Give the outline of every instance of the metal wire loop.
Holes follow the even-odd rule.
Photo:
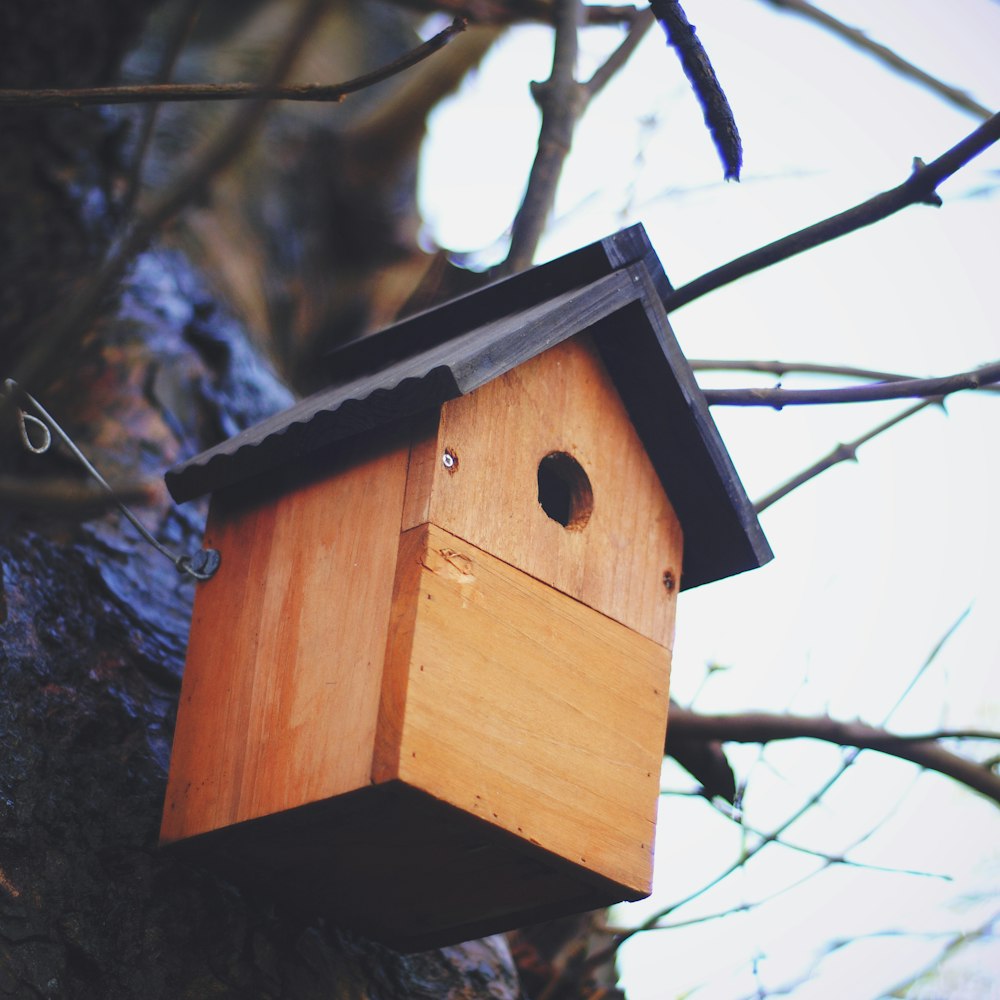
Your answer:
[[[20,434],[22,443],[26,450],[34,454],[44,454],[49,450],[52,440],[51,433],[45,422],[17,407]],[[29,426],[39,431],[41,435],[39,443],[33,442],[29,430]]]
[[[3,388],[15,401],[17,409],[20,435],[23,446],[31,453],[42,454],[49,450],[54,432],[90,475],[110,496],[123,514],[136,529],[144,540],[173,563],[178,571],[200,581],[209,580],[221,564],[221,557],[216,549],[202,549],[191,555],[174,553],[155,538],[142,524],[133,512],[119,499],[110,485],[80,450],[65,431],[34,397],[19,387],[13,379],[6,379]],[[29,426],[37,432],[40,428],[41,436],[37,443],[32,441]],[[25,402],[35,410],[38,416],[25,412],[21,402]]]

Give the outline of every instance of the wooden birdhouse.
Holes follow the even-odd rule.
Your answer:
[[[436,946],[649,894],[677,591],[756,567],[770,558],[769,548],[663,312],[666,279],[640,226],[436,308],[345,348],[332,358],[336,384],[167,473],[176,500],[212,494],[205,543],[221,553],[221,567],[197,590],[160,842],[185,849],[290,906],[333,918],[404,951]]]

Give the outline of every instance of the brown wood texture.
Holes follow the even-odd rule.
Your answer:
[[[168,842],[347,791],[369,783],[381,677],[409,447],[360,448],[322,475],[284,490],[275,487],[257,501],[229,506],[214,497],[205,543],[220,550],[223,562],[215,577],[198,588],[178,717],[160,842]]]
[[[408,484],[403,529],[428,520],[664,646],[673,647],[675,601],[683,558],[681,529],[668,498],[614,386],[588,338],[584,335],[553,348],[468,395],[445,403],[433,452],[425,442],[414,451],[423,475]],[[593,513],[583,529],[569,529],[547,516],[539,505],[537,473],[540,461],[553,450],[571,454],[587,472],[593,491]],[[454,453],[458,465],[450,472],[441,461],[446,449]],[[668,572],[674,582],[671,590],[663,582]]]
[[[624,886],[621,898],[636,898],[649,892],[659,777],[667,715],[670,651],[432,524],[411,529],[401,540],[373,775],[376,781],[401,780],[529,842]]]

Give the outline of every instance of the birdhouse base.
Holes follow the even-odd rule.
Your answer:
[[[535,922],[645,896],[493,826],[400,781],[392,781],[219,830],[172,845],[170,850],[181,857],[210,861],[214,870],[304,916],[321,914],[405,953],[435,948]]]

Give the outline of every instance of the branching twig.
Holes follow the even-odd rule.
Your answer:
[[[914,376],[848,366],[806,362],[788,362],[777,360],[768,361],[757,359],[689,359],[689,364],[693,371],[740,371],[759,372],[783,377],[789,374],[821,374],[881,381],[897,381],[915,377]]]
[[[456,19],[451,25],[398,59],[374,71],[338,84],[303,84],[281,85],[277,82],[212,84],[151,84],[67,89],[0,90],[0,106],[42,108],[156,102],[154,103],[241,100],[330,102],[339,103],[347,96],[393,77],[413,66],[437,51],[466,27],[465,19]]]
[[[717,807],[717,811],[736,824],[745,832],[791,851],[823,861],[827,867],[841,866],[882,873],[902,875],[924,878],[933,878],[945,881],[953,881],[953,876],[942,873],[878,865],[857,861],[846,857],[846,852],[834,854],[813,849],[763,832],[747,825],[741,816],[733,815],[731,811]]]
[[[652,10],[664,28],[668,43],[677,53],[683,69],[702,108],[705,120],[723,165],[725,178],[738,180],[742,163],[742,144],[732,111],[705,50],[697,36],[695,27],[689,22],[678,0],[651,0]]]
[[[947,84],[916,66],[888,47],[873,40],[862,30],[848,25],[805,0],[765,0],[773,6],[802,16],[822,26],[854,46],[872,55],[886,66],[908,78],[914,80],[963,110],[983,119],[989,118],[992,112],[971,98],[968,93]]]
[[[858,722],[844,722],[827,717],[812,718],[770,713],[745,713],[737,715],[704,715],[681,708],[671,711],[670,726],[693,738],[720,740],[724,742],[765,743],[786,739],[810,738],[839,745],[880,751],[912,762],[951,778],[984,795],[1000,805],[1000,777],[978,763],[961,757],[942,748],[934,741],[919,741],[890,733],[883,729]],[[994,738],[1000,739],[1000,734],[993,734]]]
[[[780,409],[788,405],[835,404],[878,401],[905,398],[939,398],[955,392],[979,388],[1000,381],[1000,362],[995,362],[973,370],[934,378],[899,379],[855,386],[827,389],[801,389],[793,390],[776,387],[768,387],[702,390],[709,405],[754,406],[766,406]]]
[[[593,98],[626,63],[654,22],[654,18],[651,9],[637,13],[629,31],[619,46],[595,72],[589,81],[584,85],[589,100]]]
[[[259,94],[241,109],[195,161],[172,182],[134,223],[76,299],[45,323],[31,340],[36,346],[18,365],[13,379],[23,385],[30,386],[55,353],[92,322],[134,258],[165,224],[202,193],[211,179],[231,164],[254,134],[267,108],[270,94],[278,89],[326,6],[326,0],[306,0],[279,50],[269,75],[258,88]],[[423,59],[462,27],[460,21],[436,37],[446,36],[433,47],[434,39],[385,67],[341,86],[361,87],[385,78]]]
[[[823,797],[853,764],[860,752],[853,749],[842,762],[837,771],[814,792],[804,804],[774,830],[750,850],[744,853],[700,888],[652,915],[640,925],[621,934],[605,949],[588,958],[587,964],[601,964],[610,960],[625,941],[637,934],[661,928],[660,921],[697,898],[729,877],[766,846],[774,842],[807,812],[821,801]],[[810,873],[786,888],[784,892],[805,882],[816,873]]]
[[[504,274],[515,273],[530,266],[542,232],[552,208],[560,175],[571,145],[575,126],[586,102],[586,93],[575,78],[581,5],[580,0],[557,0],[555,40],[552,70],[548,81],[532,86],[533,95],[542,112],[542,120],[536,153],[524,197],[513,223],[510,251],[500,270]]]
[[[513,222],[510,250],[506,259],[496,270],[496,274],[513,274],[530,266],[555,199],[555,194],[577,122],[591,100],[626,62],[652,23],[652,18],[646,11],[637,14],[625,39],[588,81],[582,84],[575,79],[575,67],[578,44],[577,36],[583,9],[579,0],[556,0],[556,39],[552,71],[548,80],[532,87],[533,95],[543,114],[537,149],[524,197]]]
[[[769,844],[779,842],[779,838],[810,810],[819,804],[827,793],[853,765],[863,751],[849,740],[842,743],[838,740],[833,740],[843,746],[853,746],[845,755],[836,771],[817,789],[812,792],[804,803],[769,834],[758,834],[762,839],[699,889],[652,915],[641,925],[622,934],[607,948],[588,959],[588,964],[608,962],[624,942],[636,934],[665,926],[659,922],[723,881]],[[884,717],[883,725],[891,718],[915,683],[932,665],[946,643],[967,615],[964,611],[934,646],[921,665],[914,678]],[[952,755],[947,755],[952,760],[975,770],[978,778],[984,773],[991,777],[1000,795],[1000,775],[993,775],[988,763],[976,765]],[[722,717],[700,716],[692,711],[671,705],[670,729],[682,712],[688,721],[695,717],[706,718],[740,719],[744,716]],[[682,720],[681,729],[684,735],[695,737],[696,725],[685,728]],[[864,728],[899,741],[906,737],[891,737],[884,729]],[[862,843],[870,836],[870,831],[854,843],[845,853]],[[801,884],[814,876],[814,872],[803,877],[797,884]],[[722,742],[730,739],[727,735],[719,734],[716,738]],[[698,734],[698,738],[712,740],[712,735]],[[769,742],[754,739],[747,742]],[[778,719],[790,718],[785,716],[773,716]],[[895,753],[892,748],[884,752]],[[923,748],[927,744],[916,744]],[[941,749],[931,745],[930,749]]]
[[[857,461],[857,449],[866,443],[939,400],[932,399],[921,402],[884,422],[850,442],[838,444],[830,453],[796,475],[754,504],[754,510],[758,514],[806,483],[839,464],[846,461]]]
[[[136,220],[74,300],[53,315],[43,318],[28,343],[36,345],[19,363],[13,380],[29,388],[51,358],[94,320],[134,258],[163,226],[191,201],[199,196],[212,178],[232,162],[254,134],[268,106],[266,97],[260,96],[241,108],[195,161],[170,184]],[[327,0],[305,0],[279,50],[270,72],[260,89],[266,93],[278,86],[290,70],[300,50],[325,8]]]
[[[677,289],[665,298],[664,305],[669,313],[710,292],[748,275],[886,218],[910,205],[920,203],[938,206],[942,203],[935,190],[940,184],[1000,139],[1000,114],[996,114],[942,155],[927,165],[916,159],[911,176],[901,184],[843,212],[785,237],[725,264]]]

